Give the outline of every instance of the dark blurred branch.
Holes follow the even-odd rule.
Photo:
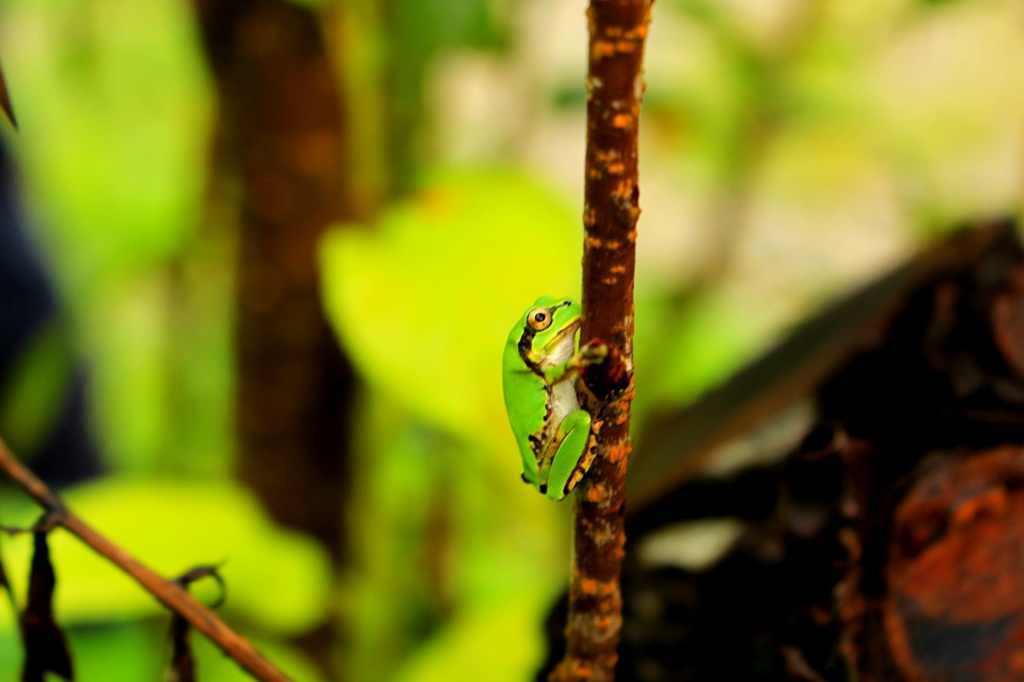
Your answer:
[[[588,370],[583,380],[596,397],[587,406],[603,423],[598,434],[597,457],[575,496],[575,546],[565,658],[551,675],[551,680],[603,682],[614,679],[622,609],[619,579],[624,551],[624,511],[626,463],[631,450],[629,419],[632,396],[634,285],[636,226],[640,211],[638,204],[637,141],[640,103],[644,87],[641,70],[652,0],[592,0],[588,12],[590,40],[587,85],[587,142],[584,197],[583,320],[581,341],[600,339],[612,349],[607,362]]]
[[[352,218],[345,120],[336,75],[318,15],[302,4],[279,0],[194,0],[203,43],[217,90],[218,110],[214,186],[241,186],[241,196],[227,196],[239,226],[236,320],[238,467],[241,478],[253,487],[276,520],[312,534],[326,546],[334,559],[340,560],[344,545],[343,510],[348,477],[349,417],[354,381],[352,368],[333,336],[321,304],[317,247],[328,226]]]
[[[982,223],[942,241],[929,248],[799,326],[784,342],[741,370],[726,383],[708,392],[688,408],[654,417],[640,436],[643,455],[632,467],[627,485],[631,514],[653,504],[699,472],[716,449],[749,431],[753,426],[809,395],[846,359],[878,339],[909,293],[941,272],[965,266],[1014,234],[1014,227],[1005,222]]]
[[[266,682],[289,682],[289,678],[261,655],[251,643],[224,623],[217,615],[202,605],[177,583],[164,578],[140,562],[95,530],[67,508],[58,496],[15,458],[4,443],[0,440],[0,469],[42,507],[49,512],[48,521],[63,527],[128,574],[167,608],[182,617],[210,639],[256,679]]]
[[[0,107],[13,126],[17,129],[17,122],[14,113],[5,79],[1,67],[0,69]]]

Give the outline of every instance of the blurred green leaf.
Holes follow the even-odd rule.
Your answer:
[[[272,525],[254,499],[233,483],[109,479],[79,487],[64,495],[69,506],[107,537],[153,569],[170,578],[198,565],[223,562],[220,572],[229,587],[224,613],[239,615],[272,633],[295,634],[322,620],[329,601],[330,573],[326,554],[312,540]],[[59,585],[55,609],[58,620],[63,623],[110,621],[164,613],[157,601],[122,572],[65,531],[56,530],[52,538],[52,554]],[[5,557],[11,567],[27,565],[29,543],[20,535],[5,543]],[[34,510],[24,506],[19,515],[5,514],[4,523],[30,524]],[[24,591],[24,577],[13,569],[12,581],[18,594]]]
[[[110,622],[101,624],[94,623],[84,627],[69,628],[67,634],[75,665],[76,680],[102,680],[106,682],[127,682],[162,679],[162,659],[165,655],[164,635],[152,623],[138,622]],[[6,679],[0,671],[0,682]],[[9,682],[15,682],[12,675]]]
[[[446,682],[450,680],[466,680],[485,679],[489,682],[520,682],[533,679],[542,660],[544,644],[539,626],[550,603],[544,594],[534,590],[524,590],[489,609],[462,613],[451,620],[444,632],[424,646],[396,677],[396,682]]]
[[[190,11],[180,3],[160,0],[142,3],[120,0],[102,3],[41,3],[15,0],[4,4],[5,73],[18,96],[20,131],[11,141],[35,192],[47,198],[36,206],[47,219],[42,226],[63,247],[53,252],[61,266],[58,274],[75,297],[91,294],[100,283],[179,251],[196,221],[203,178],[204,131],[207,113],[202,66],[192,34]]]
[[[508,333],[520,313],[540,295],[578,295],[581,248],[580,220],[536,182],[520,171],[475,170],[443,175],[412,198],[384,214],[375,232],[348,226],[330,232],[321,249],[327,313],[363,376],[375,387],[395,397],[406,408],[450,432],[479,439],[501,448],[512,443],[505,422],[500,383],[500,356]]]
[[[85,681],[100,680],[104,682],[133,682],[164,679],[169,654],[165,618],[151,618],[144,620],[115,621],[99,623],[94,621],[69,629],[68,635],[75,660],[77,679]],[[201,635],[195,633],[194,641],[199,679],[221,682],[251,682],[252,678],[218,648]],[[311,662],[294,648],[255,637],[250,639],[264,655],[293,679],[303,682],[322,682],[323,678]],[[16,682],[20,679],[19,666],[13,663],[21,658],[20,644],[14,631],[0,628],[0,682]]]
[[[455,46],[459,45],[479,48],[500,46],[505,27],[499,22],[495,9],[498,5],[492,0],[464,0],[454,3],[449,0],[394,0],[393,13],[400,33],[394,47],[412,56],[417,53],[423,63],[427,55],[442,45]],[[432,30],[424,31],[424,26],[430,26]]]
[[[757,352],[771,328],[771,321],[755,310],[744,309],[741,302],[732,299],[720,289],[701,289],[672,300],[655,296],[644,296],[637,301],[636,346],[638,395],[636,404],[641,413],[660,403],[681,405],[725,378],[745,359]],[[738,315],[737,310],[744,310],[745,315]]]
[[[228,390],[205,390],[229,371],[229,365],[211,369],[211,362],[169,369],[168,348],[178,344],[174,331],[200,343],[209,341],[209,318],[226,328],[225,316],[199,319],[185,315],[169,320],[169,303],[182,301],[181,291],[166,285],[170,263],[190,247],[192,256],[210,247],[211,234],[196,248],[193,238],[201,217],[210,107],[207,78],[195,38],[192,13],[187,5],[173,0],[39,3],[28,0],[4,2],[2,32],[4,74],[17,97],[20,131],[3,141],[15,155],[30,219],[72,322],[74,338],[90,365],[91,395],[101,447],[110,462],[140,470],[178,446],[181,432],[189,447],[204,446],[192,462],[219,462],[214,454],[227,451],[226,438],[210,429],[212,420],[220,418],[221,433],[227,433],[227,407],[211,405]],[[205,392],[195,412],[210,416],[204,421],[173,413],[175,397],[201,383]],[[203,293],[215,291],[225,277],[203,273]],[[208,342],[194,355],[224,363]],[[199,438],[182,426],[206,428]],[[219,256],[215,268],[222,273],[228,260]],[[180,404],[190,406],[196,402],[186,395]],[[195,308],[205,309],[209,296]]]

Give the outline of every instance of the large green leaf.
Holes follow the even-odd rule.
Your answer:
[[[347,225],[330,233],[321,250],[328,315],[364,377],[418,415],[453,432],[482,439],[502,447],[512,444],[505,422],[500,383],[502,349],[509,330],[523,310],[540,294],[574,295],[578,292],[582,234],[578,218],[540,185],[518,171],[479,171],[447,174],[384,215],[374,232]]]
[[[74,660],[77,679],[88,681],[99,680],[106,682],[132,682],[164,679],[170,654],[167,638],[169,620],[149,619],[142,621],[91,623],[69,628],[67,635]],[[197,660],[198,679],[222,682],[250,682],[252,677],[201,634],[192,632],[193,650]],[[253,643],[274,665],[294,679],[304,682],[319,682],[322,677],[308,659],[294,649],[275,641],[254,639]],[[0,630],[0,682],[17,682],[20,678],[19,662],[22,654],[19,641],[13,630]]]
[[[198,565],[219,564],[229,592],[224,612],[257,624],[269,631],[285,634],[299,633],[322,619],[329,600],[330,573],[326,555],[312,540],[272,525],[253,498],[231,483],[110,479],[78,488],[66,495],[67,504],[103,534],[150,567],[170,578]],[[57,576],[56,611],[59,621],[68,624],[130,619],[163,612],[161,606],[122,572],[65,531],[58,529],[53,534],[51,550]],[[30,537],[23,534],[4,543],[4,558],[18,593],[23,595],[25,572],[17,568],[28,565]],[[25,506],[16,513],[5,513],[3,524],[29,525],[38,511]]]
[[[447,628],[418,652],[395,678],[400,682],[441,682],[449,680],[485,679],[489,682],[520,682],[534,677],[543,658],[543,638],[539,625],[550,602],[543,593],[527,588],[512,598],[507,594],[504,602],[488,609],[463,613],[451,620]]]

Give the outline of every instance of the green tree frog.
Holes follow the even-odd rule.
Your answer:
[[[503,353],[503,390],[507,414],[521,454],[523,466],[522,479],[553,500],[561,500],[573,489],[589,468],[595,456],[593,433],[596,429],[590,414],[580,407],[573,380],[584,367],[602,361],[609,351],[603,344],[588,344],[578,351],[576,338],[581,322],[581,305],[568,298],[540,297],[523,315],[509,333]]]

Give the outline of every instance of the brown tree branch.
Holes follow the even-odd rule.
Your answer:
[[[653,0],[592,0],[588,9],[589,47],[586,166],[584,195],[583,320],[581,340],[602,339],[611,349],[610,360],[584,376],[584,381],[594,394],[587,407],[602,421],[597,444],[598,455],[575,496],[575,552],[570,595],[566,656],[549,678],[561,682],[580,680],[599,682],[613,681],[622,616],[619,579],[624,551],[624,513],[626,464],[631,450],[629,427],[633,365],[633,297],[636,227],[640,211],[638,204],[637,141],[639,111],[643,90],[642,59]],[[613,394],[611,405],[604,403]]]
[[[50,513],[48,519],[56,525],[62,526],[133,578],[167,608],[181,616],[210,639],[256,679],[265,682],[290,682],[289,678],[261,655],[251,643],[228,626],[214,613],[200,603],[180,585],[164,578],[137,560],[94,529],[67,508],[58,496],[15,458],[4,442],[0,439],[0,469],[13,481],[27,492],[30,497]]]

